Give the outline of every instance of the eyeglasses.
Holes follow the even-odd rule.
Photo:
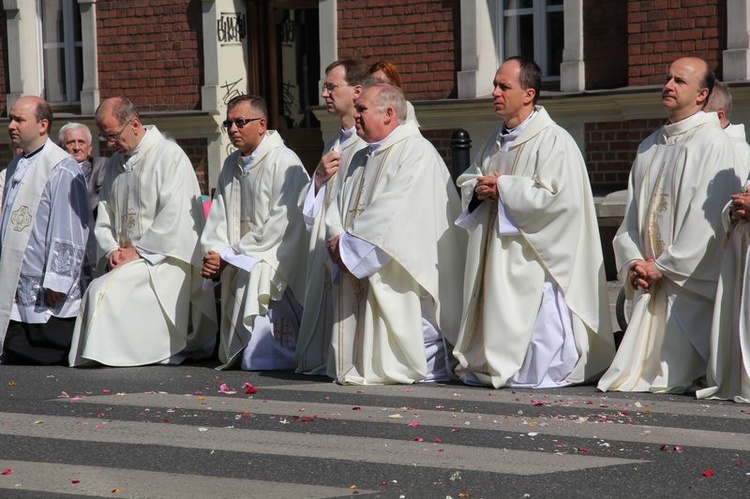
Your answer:
[[[123,127],[118,133],[114,134],[100,134],[98,138],[102,142],[114,142],[118,141],[120,137],[125,130],[131,123],[134,117],[131,116],[127,121]]]
[[[224,129],[229,130],[233,124],[239,129],[243,128],[247,125],[255,121],[263,119],[263,117],[258,117],[254,118],[248,119],[243,119],[227,120],[221,123]]]
[[[340,84],[342,85],[326,83],[322,85],[322,91],[323,91],[327,90],[329,93],[333,92],[336,88],[341,87],[350,86],[347,84]]]

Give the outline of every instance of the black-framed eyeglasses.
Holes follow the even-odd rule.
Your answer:
[[[122,134],[132,121],[134,117],[132,115],[127,121],[123,127],[118,133],[114,134],[100,134],[98,138],[102,142],[115,142],[119,139]]]
[[[255,117],[257,118],[245,119],[226,120],[222,122],[222,126],[225,130],[229,130],[233,124],[239,129],[243,128],[247,125],[255,121],[263,119],[263,117]]]

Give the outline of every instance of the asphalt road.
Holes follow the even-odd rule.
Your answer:
[[[0,377],[0,498],[38,498],[87,496],[177,498],[199,497],[318,498],[359,496],[392,498],[607,497],[750,497],[750,406],[726,402],[698,401],[689,396],[599,393],[591,386],[546,390],[494,390],[466,387],[460,384],[374,387],[341,387],[321,378],[281,373],[217,372],[209,364],[118,369],[108,368],[75,369],[1,366]],[[245,393],[247,382],[258,392]]]

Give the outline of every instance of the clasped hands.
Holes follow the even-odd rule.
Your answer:
[[[659,270],[653,258],[647,258],[649,259],[635,261],[630,267],[628,275],[631,284],[635,289],[642,288],[645,290],[649,289],[652,283],[656,282],[662,279],[663,276]]]
[[[497,185],[497,180],[501,174],[494,172],[489,175],[477,177],[478,182],[475,189],[476,198],[482,201],[486,200],[497,201],[499,196]]]
[[[226,265],[226,261],[222,259],[219,253],[212,251],[210,251],[203,256],[203,265],[201,271],[201,276],[206,279],[214,279],[219,278],[221,273]]]
[[[140,258],[140,256],[134,247],[130,246],[125,246],[114,250],[110,253],[108,259],[109,267],[113,269]]]
[[[750,220],[750,193],[747,189],[750,189],[749,186],[744,192],[731,195],[731,207],[730,216],[733,221],[745,220],[744,221]]]

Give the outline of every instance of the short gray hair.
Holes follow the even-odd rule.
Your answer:
[[[706,111],[716,111],[720,109],[723,110],[727,121],[731,120],[733,105],[733,101],[731,93],[728,86],[722,82],[716,81],[705,108]]]
[[[371,88],[378,88],[379,90],[377,97],[375,100],[376,104],[381,110],[385,111],[388,107],[392,107],[396,117],[401,124],[407,120],[407,108],[405,96],[402,89],[390,83],[375,79],[368,78],[364,85],[364,90]]]
[[[86,136],[88,140],[89,145],[91,145],[93,138],[90,129],[85,124],[74,122],[69,122],[61,128],[58,135],[59,143],[64,146],[64,137],[68,132],[72,132],[78,130],[82,130]]]

